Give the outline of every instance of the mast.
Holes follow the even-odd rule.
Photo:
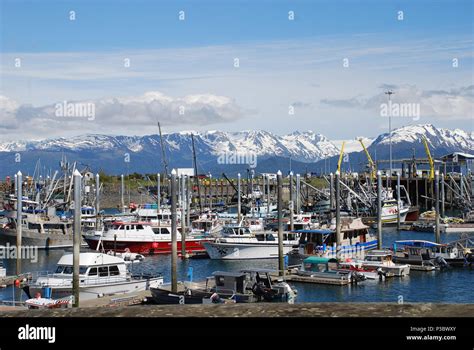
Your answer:
[[[166,159],[166,155],[164,145],[162,134],[161,127],[159,122],[157,122],[159,131],[160,138],[160,142],[162,154],[162,160],[165,173],[165,177],[167,177],[168,173],[168,164]]]
[[[201,193],[199,180],[198,175],[197,165],[197,161],[195,149],[194,136],[192,132],[191,134],[192,147],[193,155],[193,161],[195,176],[195,181],[198,191],[199,204],[201,212],[202,212],[203,208],[202,206]]]

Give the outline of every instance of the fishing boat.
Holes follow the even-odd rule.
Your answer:
[[[393,246],[394,255],[393,256],[393,262],[401,264],[409,264],[412,270],[433,271],[438,267],[435,261],[435,256],[431,248],[437,244],[432,242],[419,240],[403,240],[401,241],[396,241]]]
[[[263,259],[278,258],[278,236],[273,232],[253,232],[247,227],[228,227],[223,228],[222,237],[217,238],[215,242],[204,242],[203,245],[211,259],[220,260],[234,260],[257,259]],[[299,234],[295,233],[285,233],[283,236],[283,253],[286,254],[298,243]]]
[[[266,269],[247,269],[236,272],[216,271],[202,283],[190,282],[179,283],[177,292],[173,293],[170,284],[150,289],[152,294],[153,300],[158,304],[194,304],[231,302],[240,303],[267,302],[284,302],[293,303],[296,296],[296,291],[287,283],[282,281],[272,282],[271,274],[275,271]]]
[[[21,222],[22,228],[22,244],[25,246],[34,246],[40,249],[48,249],[72,247],[73,243],[73,224],[71,220],[63,220],[56,216],[49,216],[45,214],[29,213],[23,213]],[[7,222],[0,225],[0,245],[4,245],[8,243],[10,245],[16,245],[17,227],[16,212],[9,212],[7,215]]]
[[[293,231],[300,234],[300,238],[298,243],[298,247],[294,249],[288,254],[293,263],[299,263],[301,260],[310,256],[316,256],[330,258],[336,257],[338,250],[336,246],[337,240],[335,226],[335,218],[329,227],[322,226],[320,229],[298,230]],[[377,247],[377,238],[368,231],[368,226],[364,225],[360,218],[346,217],[341,217],[341,232],[342,238],[338,253],[350,255],[354,253],[359,254]]]
[[[343,262],[339,262],[337,265],[336,271],[344,272],[348,273],[349,272],[356,272],[364,275],[366,279],[376,279],[393,276],[393,274],[389,274],[384,272],[380,267],[374,267],[365,265],[360,261],[348,259]]]
[[[107,295],[123,294],[147,290],[151,287],[157,287],[163,283],[163,278],[161,275],[155,276],[133,275],[128,269],[129,262],[120,257],[96,252],[86,252],[80,253],[79,260],[80,269],[79,270],[79,296],[80,300],[87,300],[96,298]],[[65,253],[58,262],[54,273],[38,273],[38,277],[31,283],[24,287],[25,292],[30,299],[32,295],[45,293],[44,297],[55,299],[63,298],[72,295],[73,271],[73,253]]]
[[[86,232],[82,236],[91,249],[97,250],[98,246],[106,251],[111,250],[119,252],[129,252],[147,255],[171,253],[171,226],[153,226],[148,222],[124,222],[118,221],[105,224],[102,231]],[[186,252],[205,251],[203,243],[215,240],[207,236],[190,235],[186,237]],[[181,234],[178,229],[177,236],[177,241],[178,251],[181,251]]]
[[[397,264],[393,262],[392,258],[393,252],[389,250],[372,250],[367,252],[362,263],[363,267],[364,266],[375,268],[380,268],[387,273],[391,273],[395,276],[403,277],[410,274],[410,264]]]

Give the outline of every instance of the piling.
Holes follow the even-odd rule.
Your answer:
[[[190,231],[191,227],[190,213],[191,199],[191,194],[192,196],[191,189],[191,180],[189,176],[184,177],[186,178],[186,225]]]
[[[301,202],[300,198],[301,192],[301,181],[300,174],[296,174],[296,191],[295,195],[296,201],[296,212],[298,215],[301,211]]]
[[[95,188],[96,186],[96,198],[95,203],[96,221],[96,228],[98,231],[100,224],[99,214],[100,208],[100,176],[98,172],[95,179],[96,181]]]
[[[340,175],[339,171],[336,171],[335,176],[335,189],[336,191],[335,195],[336,215],[336,239],[337,249],[336,253],[337,258],[339,258],[342,240],[341,237],[340,206]]]
[[[377,248],[380,249],[382,248],[382,180],[381,173],[379,170],[377,173],[377,238],[378,242],[377,244]]]
[[[237,209],[237,217],[238,223],[240,226],[241,216],[241,175],[242,174],[238,173],[237,178],[237,197],[238,202]]]
[[[277,201],[278,223],[278,242],[279,274],[280,276],[284,276],[285,272],[284,262],[283,245],[283,225],[282,218],[283,220],[282,203],[282,175],[281,171],[277,171]]]
[[[330,184],[329,182],[330,188],[330,212],[332,213],[333,208],[334,210],[334,175],[331,171],[330,176]],[[332,215],[331,213],[331,217]]]
[[[181,208],[181,255],[182,259],[186,258],[186,237],[185,216],[185,179],[184,174],[181,174],[181,204],[180,202]]]
[[[209,210],[212,211],[212,194],[213,196],[212,191],[212,174],[209,174]]]
[[[270,178],[271,177],[267,176],[267,218],[270,212]]]
[[[293,204],[294,206],[293,197],[293,172],[291,171],[289,175],[289,201],[290,221],[290,230],[293,231],[294,229],[294,209]]]
[[[73,238],[73,287],[74,307],[79,307],[79,297],[80,285],[79,278],[80,256],[81,234],[81,192],[82,188],[81,183],[82,177],[79,171],[76,169],[73,174],[74,182],[74,215]]]
[[[125,204],[124,199],[124,176],[122,173],[121,178],[121,192],[120,190],[121,194],[121,212],[123,212]]]
[[[439,220],[440,214],[439,209],[439,170],[436,170],[435,173],[434,188],[435,186],[435,239],[436,243],[440,243],[440,224]]]
[[[17,233],[16,240],[17,254],[16,263],[16,274],[19,275],[21,274],[21,257],[22,235],[22,197],[23,189],[22,178],[22,174],[20,170],[16,175],[16,179],[17,199],[17,207],[16,230],[16,235]]]
[[[443,172],[441,175],[441,184],[440,182],[441,188],[441,214],[440,212],[441,217],[444,217],[445,215],[445,179],[445,175]]]
[[[172,240],[171,245],[171,281],[172,293],[177,293],[177,231],[177,214],[176,181],[176,171],[174,168],[171,173],[171,236]]]
[[[400,174],[397,170],[397,230],[400,231],[400,208],[401,210],[400,204],[401,200],[400,181]]]

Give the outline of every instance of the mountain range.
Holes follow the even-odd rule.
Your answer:
[[[296,172],[307,172],[334,171],[337,163],[340,141],[332,141],[320,134],[310,131],[296,132],[281,136],[265,131],[249,131],[229,132],[217,131],[197,132],[187,131],[163,135],[166,157],[171,167],[192,167],[192,134],[194,138],[199,173],[211,173],[218,175],[223,172],[234,175],[238,172],[245,172],[248,166],[244,164],[219,164],[218,155],[231,154],[253,155],[257,157],[256,172],[274,172],[279,169],[285,172],[291,169]],[[94,134],[89,134],[68,138],[59,138],[36,141],[13,141],[0,143],[0,177],[11,175],[20,170],[25,174],[32,175],[37,164],[41,164],[39,168],[46,174],[46,169],[57,169],[61,158],[65,156],[69,162],[76,161],[80,168],[87,166],[93,171],[101,170],[111,174],[130,173],[134,172],[151,173],[162,171],[161,142],[159,135],[134,136],[114,136]],[[426,157],[422,140],[423,136],[427,139],[433,156],[438,157],[451,152],[458,151],[472,153],[474,149],[474,132],[469,132],[459,129],[441,129],[429,124],[422,124],[402,127],[392,131],[392,154],[394,159],[412,157],[413,153],[420,157]],[[389,139],[388,132],[373,138],[364,138],[364,142],[373,159],[388,159]],[[365,154],[357,146],[357,140],[348,140],[345,149],[349,153],[348,160],[344,166],[358,171],[366,165]]]

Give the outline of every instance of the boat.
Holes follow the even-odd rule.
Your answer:
[[[79,257],[80,270],[79,275],[80,282],[79,287],[79,296],[80,300],[88,300],[93,299],[107,295],[123,294],[147,290],[151,287],[157,287],[163,283],[163,277],[160,275],[155,276],[133,275],[126,266],[130,264],[120,257],[97,252],[82,252]],[[29,298],[33,295],[45,293],[44,297],[49,297],[55,299],[63,298],[72,295],[73,271],[73,253],[65,253],[58,262],[54,273],[39,273],[36,279],[23,288]]]
[[[411,270],[434,271],[438,266],[435,262],[435,256],[431,248],[437,244],[432,242],[419,240],[401,240],[395,242],[393,246],[394,255],[393,256],[393,262],[401,264],[409,264],[411,269]]]
[[[22,213],[22,245],[27,246],[34,246],[40,249],[44,249],[65,248],[72,247],[73,243],[73,223],[70,219],[63,220],[56,216],[49,216],[45,214],[31,213]],[[6,245],[7,243],[12,246],[16,245],[17,227],[16,212],[9,212],[7,215],[7,222],[0,225],[0,245]]]
[[[338,252],[335,226],[335,219],[333,219],[329,227],[322,226],[320,229],[312,229],[296,230],[292,232],[300,233],[300,238],[297,249],[296,247],[288,254],[292,261],[290,264],[300,263],[302,259],[312,256],[316,256],[330,258],[335,258]],[[341,217],[341,232],[342,238],[339,253],[347,255],[359,255],[366,251],[377,248],[377,238],[369,232],[368,227],[362,223],[361,218],[345,217]]]
[[[137,253],[147,255],[171,253],[171,226],[153,226],[148,222],[127,222],[118,221],[105,224],[102,231],[85,232],[82,236],[91,249],[97,250],[98,246],[106,251],[111,250],[118,252],[126,252]],[[186,238],[186,252],[206,251],[202,243],[215,240],[207,236],[189,235]],[[181,251],[181,234],[178,228],[177,237],[177,243],[178,251]]]
[[[246,269],[238,272],[216,271],[202,283],[190,282],[185,282],[179,283],[177,292],[173,293],[170,284],[150,289],[154,302],[158,304],[204,304],[229,302],[242,303],[265,302],[284,302],[293,303],[296,296],[296,291],[287,283],[282,281],[272,282],[271,274],[276,271],[265,269]]]
[[[395,276],[403,277],[410,274],[410,264],[397,264],[393,262],[392,258],[393,252],[389,250],[372,250],[367,252],[362,263],[364,267],[365,266],[375,268],[381,268],[385,273],[391,273]]]
[[[365,275],[359,272],[346,269],[344,270],[338,269],[338,263],[336,259],[316,256],[312,256],[303,260],[300,268],[293,272],[294,273],[286,278],[290,281],[308,283],[339,285],[347,285],[353,283],[358,283],[363,281],[367,278]]]
[[[192,224],[192,233],[210,236],[217,236],[222,229],[222,225],[219,220],[217,214],[212,212],[201,214],[198,219],[192,221],[191,226]]]
[[[223,236],[217,239],[213,242],[204,242],[203,245],[211,259],[220,260],[234,260],[257,259],[263,259],[278,258],[278,235],[273,232],[252,232],[248,227],[228,226],[223,229]],[[293,246],[298,244],[299,233],[284,233],[283,238],[283,255],[292,250]]]
[[[474,233],[474,223],[448,223],[444,224],[440,224],[440,232],[443,233]]]
[[[364,275],[366,279],[381,279],[385,277],[390,277],[394,275],[391,273],[386,273],[379,267],[375,267],[364,265],[361,261],[349,259],[345,260],[347,261],[342,262],[338,262],[337,266],[336,271],[347,272],[356,272]]]

